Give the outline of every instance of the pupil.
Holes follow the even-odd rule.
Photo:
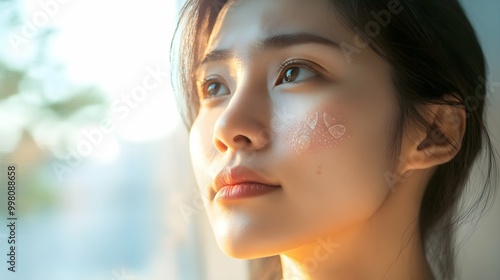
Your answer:
[[[295,80],[295,79],[297,76],[297,70],[296,72],[297,68],[295,67],[288,69],[285,73],[285,80],[288,82]]]
[[[215,95],[213,94],[217,93],[217,91],[219,87],[220,86],[216,83],[213,83],[209,85],[208,90],[209,95]]]

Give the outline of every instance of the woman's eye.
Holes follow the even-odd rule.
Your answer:
[[[210,82],[206,87],[204,90],[204,96],[208,97],[212,97],[222,95],[229,94],[229,90],[224,84],[217,82]]]
[[[289,83],[300,82],[318,76],[318,74],[314,72],[313,71],[303,67],[291,67],[287,69],[286,69],[284,73],[282,78],[281,83]]]

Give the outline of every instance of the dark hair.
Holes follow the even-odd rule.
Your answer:
[[[455,233],[458,225],[474,213],[479,213],[478,218],[484,213],[495,194],[497,169],[495,153],[483,119],[487,89],[485,59],[475,33],[464,12],[457,0],[330,0],[333,11],[347,27],[363,38],[374,51],[390,65],[393,82],[398,95],[399,115],[396,120],[393,150],[394,156],[399,151],[404,128],[420,128],[433,129],[424,117],[425,105],[436,104],[466,107],[466,126],[461,145],[449,141],[452,147],[457,147],[455,157],[447,163],[439,165],[427,185],[420,209],[419,226],[420,234],[425,246],[427,256],[438,277],[442,279],[453,279],[455,271],[454,261],[456,252]],[[178,101],[186,125],[190,127],[198,112],[199,102],[194,81],[193,70],[205,48],[210,34],[218,14],[227,1],[221,0],[188,0],[182,10],[176,33],[182,30],[180,45],[179,52],[173,54],[177,55],[181,84]],[[253,261],[252,279],[280,279],[280,269],[275,269],[279,262],[276,257]],[[486,165],[484,183],[481,187],[466,185],[473,165],[482,149]],[[467,209],[461,209],[462,195],[468,187],[473,187],[476,196]],[[377,16],[385,16],[395,3],[400,3],[402,9],[396,13],[389,14],[390,18],[385,22],[378,22]],[[268,275],[263,277],[262,271],[267,271]],[[378,29],[371,28],[378,23]]]

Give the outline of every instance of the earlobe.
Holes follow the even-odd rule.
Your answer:
[[[406,159],[405,166],[401,166],[403,173],[413,169],[427,169],[447,162],[453,159],[460,149],[463,137],[465,132],[466,116],[465,108],[463,106],[434,104],[429,108],[427,117],[429,125],[424,129],[416,133],[418,139],[414,139],[402,152],[406,152]]]

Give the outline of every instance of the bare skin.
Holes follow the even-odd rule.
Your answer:
[[[208,58],[197,70],[201,108],[190,133],[191,154],[196,177],[218,245],[229,256],[246,259],[280,255],[285,279],[395,279],[434,279],[425,256],[418,230],[418,212],[425,187],[436,166],[450,160],[454,155],[447,144],[429,140],[432,132],[422,130],[404,133],[396,169],[389,164],[393,124],[397,114],[396,94],[389,72],[389,65],[368,48],[353,56],[347,57],[339,46],[342,41],[354,45],[357,37],[338,21],[328,2],[323,0],[310,1],[288,0],[237,2],[224,8],[218,18],[205,52]],[[253,171],[264,184],[280,186],[276,191],[241,199],[221,199],[214,186],[215,177],[222,169],[243,166]],[[429,106],[429,122],[458,142],[463,137],[465,113],[460,110]],[[458,118],[459,122],[441,122],[448,114]]]

